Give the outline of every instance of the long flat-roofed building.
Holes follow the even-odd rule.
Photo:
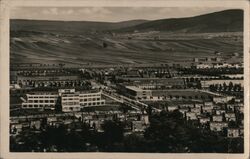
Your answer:
[[[96,92],[94,93],[80,93],[79,96],[80,103],[81,107],[92,106],[100,106],[105,105],[105,100],[101,98],[101,92]]]
[[[27,101],[22,103],[22,108],[25,109],[39,109],[44,108],[51,109],[55,109],[55,106],[58,98],[58,94],[52,93],[36,93],[34,94],[26,94],[27,98]]]
[[[152,96],[152,91],[150,90],[144,90],[138,87],[134,86],[124,86],[122,90],[125,95],[131,98],[137,99],[141,100],[139,99],[146,99],[151,96]]]
[[[41,93],[27,94],[27,101],[22,102],[22,108],[25,109],[42,109],[47,108],[53,110],[55,109],[56,104],[60,104],[63,112],[78,111],[82,110],[81,109],[81,108],[95,106],[101,106],[105,105],[105,100],[101,98],[101,92],[75,92],[75,89],[60,89],[59,88],[58,93]]]
[[[132,84],[142,89],[157,89],[174,88],[184,88],[185,84],[184,80],[183,79],[173,78],[118,78],[127,82],[129,82],[129,84]]]

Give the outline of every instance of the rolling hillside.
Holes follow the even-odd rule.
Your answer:
[[[57,63],[80,64],[92,63],[97,64],[137,63],[148,63],[163,62],[185,60],[190,60],[194,57],[213,57],[215,51],[220,51],[222,57],[227,57],[236,51],[242,55],[243,50],[242,33],[242,11],[238,10],[229,10],[190,18],[168,19],[152,21],[138,20],[115,23],[91,22],[73,22],[51,21],[11,20],[10,47],[10,63],[27,63],[31,62],[44,63]],[[133,33],[136,29],[139,33]],[[160,36],[160,38],[154,39]]]
[[[217,12],[199,16],[186,18],[170,19],[164,19],[146,22],[138,25],[120,29],[119,31],[124,32],[132,31],[136,30],[141,32],[146,31],[153,31],[151,30],[157,31],[178,32],[196,33],[217,32],[234,32],[243,31],[243,10],[224,10],[226,11]]]
[[[147,21],[145,20],[137,20],[125,21],[116,23],[106,22],[102,22],[82,21],[55,21],[35,20],[30,20],[14,19],[10,21],[11,31],[28,31],[43,32],[64,33],[75,34],[84,33],[88,33],[89,31],[93,31],[93,32],[97,31],[112,30],[120,29],[121,28],[134,26],[143,23]]]

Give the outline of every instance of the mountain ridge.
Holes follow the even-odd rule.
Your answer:
[[[232,9],[230,10],[226,10],[207,14],[191,17],[179,18],[161,19],[153,21],[146,22],[138,25],[126,28],[122,28],[122,30],[118,30],[118,31],[123,32],[142,31],[164,31],[173,32],[177,31],[195,33],[195,32],[199,33],[212,32],[232,32],[243,31],[243,10],[237,9]]]
[[[243,31],[243,10],[237,9],[232,9],[211,13],[205,14],[197,16],[181,18],[173,18],[153,20],[132,20],[117,22],[109,22],[87,21],[58,21],[36,20],[26,20],[16,19],[10,20],[11,31],[16,31],[20,30],[29,31],[57,31],[77,33],[93,31],[101,32],[105,31],[122,33],[127,32],[131,32],[138,31],[142,32],[149,31],[156,31],[193,33],[218,32],[232,32]]]

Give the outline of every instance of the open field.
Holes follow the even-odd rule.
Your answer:
[[[49,21],[11,20],[10,27],[10,63],[33,63],[56,64],[60,63],[80,65],[81,64],[125,64],[158,63],[163,63],[179,61],[189,61],[196,57],[215,57],[215,51],[222,53],[218,56],[224,58],[228,57],[236,52],[243,55],[243,18],[243,10],[227,10],[225,11],[187,18],[154,20],[153,21],[137,20],[113,23],[99,22],[79,22]]]
[[[10,59],[11,63],[55,63],[78,64],[117,64],[124,63],[128,64],[139,63],[150,63],[161,62],[190,60],[195,57],[214,57],[214,52],[218,51],[222,52],[221,57],[227,57],[235,52],[242,54],[243,50],[242,37],[236,41],[228,40],[222,37],[218,37],[209,39],[202,38],[202,36],[193,36],[188,39],[180,39],[176,40],[176,36],[170,39],[172,37],[164,38],[168,34],[162,34],[161,39],[157,40],[149,39],[126,39],[122,37],[114,37],[105,34],[96,36],[84,36],[86,37],[78,36],[59,36],[56,34],[49,34],[43,33],[35,34],[32,32],[27,32],[25,36],[21,35],[11,36],[11,52]],[[106,48],[103,47],[103,43],[107,44]],[[230,33],[226,34],[230,36]]]

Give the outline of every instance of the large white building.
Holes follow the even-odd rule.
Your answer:
[[[88,92],[75,92],[75,89],[60,89],[59,88],[58,93],[41,93],[27,94],[27,100],[22,103],[22,108],[25,109],[49,109],[54,110],[56,105],[56,104],[60,104],[63,112],[78,111],[82,110],[81,109],[81,108],[95,106],[101,106],[105,105],[105,100],[101,98],[101,92],[96,92],[92,93]]]
[[[62,94],[61,97],[61,102],[62,110],[63,112],[76,111],[80,111],[81,107],[80,106],[79,97],[79,93],[77,93],[73,92],[75,93],[70,93]]]
[[[58,94],[50,93],[37,93],[33,94],[26,94],[28,100],[22,103],[22,108],[25,109],[44,109],[42,108],[49,109],[55,109],[55,106],[58,98]]]

